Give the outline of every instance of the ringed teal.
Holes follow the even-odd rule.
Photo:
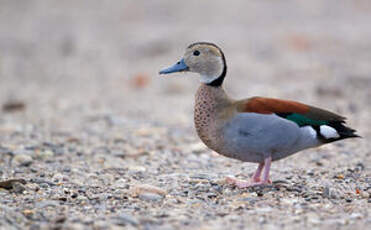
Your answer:
[[[227,178],[229,182],[240,188],[271,183],[269,175],[271,162],[287,157],[299,151],[348,138],[359,137],[354,129],[345,126],[345,117],[336,114],[316,107],[293,101],[261,97],[253,97],[242,100],[235,100],[229,97],[222,87],[227,71],[225,56],[220,48],[214,44],[206,42],[198,42],[188,46],[183,58],[171,67],[161,70],[159,74],[167,74],[186,71],[200,74],[201,85],[196,93],[194,113],[194,122],[197,133],[201,140],[211,149],[224,156],[241,160],[241,161],[258,163],[258,167],[250,182],[239,180],[233,177]]]

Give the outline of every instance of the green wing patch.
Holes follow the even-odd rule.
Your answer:
[[[328,121],[320,120],[314,120],[305,116],[305,115],[294,113],[278,113],[277,115],[284,118],[294,122],[300,126],[300,127],[309,125],[316,126],[324,125],[328,124]]]

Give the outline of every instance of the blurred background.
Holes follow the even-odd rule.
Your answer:
[[[0,187],[0,226],[41,229],[65,224],[65,229],[115,229],[106,226],[141,226],[145,229],[218,229],[230,227],[239,230],[251,225],[254,230],[266,225],[268,230],[287,225],[291,229],[304,229],[319,226],[323,229],[334,229],[334,225],[363,230],[370,222],[368,210],[370,200],[371,112],[371,3],[367,0],[340,1],[336,0],[261,0],[211,1],[137,0],[133,1],[105,0],[78,1],[74,0],[0,0],[0,155],[0,179],[21,178],[26,180],[26,185],[18,184],[18,193]],[[193,125],[193,111],[194,95],[199,84],[197,75],[190,73],[159,76],[158,71],[173,64],[181,58],[187,46],[198,41],[214,42],[222,48],[226,56],[228,71],[224,86],[230,95],[235,98],[262,96],[297,100],[333,111],[348,117],[349,125],[358,130],[363,139],[343,141],[295,155],[272,165],[272,181],[283,180],[289,188],[260,194],[233,188],[220,182],[227,174],[247,179],[256,166],[220,156],[205,148],[196,135]],[[133,187],[148,184],[159,187],[151,190],[160,194],[141,196],[131,192]]]
[[[192,121],[193,96],[198,84],[197,76],[190,74],[181,74],[163,77],[158,75],[159,70],[174,63],[182,56],[186,46],[197,41],[208,41],[216,43],[224,50],[229,68],[225,86],[232,96],[241,98],[256,95],[294,99],[340,112],[348,116],[370,110],[371,82],[371,49],[370,2],[361,0],[351,1],[233,1],[226,3],[222,1],[114,1],[110,0],[76,1],[1,0],[0,5],[0,104],[10,101],[25,102],[27,118],[34,119],[70,118],[76,119],[85,111],[117,114],[121,116],[177,124],[182,123],[190,125]],[[351,119],[351,124],[361,126],[360,119]]]

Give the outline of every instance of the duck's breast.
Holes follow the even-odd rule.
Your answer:
[[[198,135],[203,142],[210,148],[218,152],[222,145],[223,145],[222,141],[223,135],[222,129],[224,122],[225,118],[232,109],[231,104],[223,89],[219,87],[213,87],[202,84],[199,88],[196,94],[195,100],[194,117],[195,127]]]

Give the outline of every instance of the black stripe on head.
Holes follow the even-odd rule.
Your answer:
[[[188,46],[187,48],[191,48],[197,45],[209,45],[214,47],[218,49],[221,54],[223,65],[223,70],[220,76],[213,81],[207,84],[207,85],[215,87],[219,87],[222,85],[227,72],[227,67],[225,57],[223,52],[218,46],[213,43],[207,42],[197,42]]]

